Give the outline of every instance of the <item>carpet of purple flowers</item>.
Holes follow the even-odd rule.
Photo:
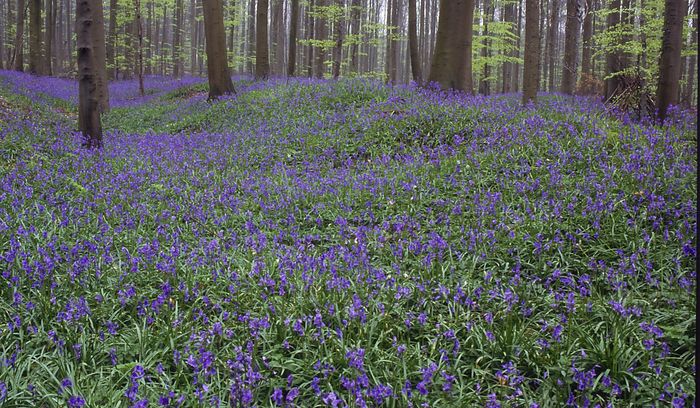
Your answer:
[[[520,107],[518,95],[474,97],[409,86],[389,87],[364,79],[330,82],[295,79],[258,83],[237,77],[238,94],[209,103],[204,79],[147,78],[148,96],[139,99],[135,81],[111,84],[112,110],[104,116],[105,150],[84,151],[74,130],[76,85],[73,81],[0,72],[0,407],[190,407],[194,406],[405,407],[691,406],[694,400],[697,209],[695,117],[680,110],[663,126],[633,122],[623,114],[608,111],[595,99],[542,94],[539,106]]]

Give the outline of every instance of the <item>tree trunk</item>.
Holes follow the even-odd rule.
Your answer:
[[[614,51],[606,54],[606,76],[612,76],[605,81],[605,100],[609,101],[621,91],[627,81],[625,75],[619,73],[628,67],[628,59],[626,55],[619,51]],[[621,23],[622,15],[620,12],[621,4],[620,0],[612,0],[610,7],[612,10],[607,17],[607,28],[611,30]]]
[[[412,75],[413,81],[418,84],[422,84],[422,77],[421,62],[419,58],[417,28],[417,11],[416,0],[408,0],[408,19],[409,41],[409,49]]]
[[[285,49],[284,39],[285,35],[284,30],[285,26],[284,11],[284,0],[274,0],[273,4],[271,17],[273,22],[271,30],[272,38],[273,39],[271,48],[274,65],[272,72],[282,75],[284,73],[285,59],[284,53]]]
[[[518,37],[516,50],[514,52],[516,57],[520,58],[521,41],[523,36],[522,31],[522,14],[523,10],[522,3],[523,0],[519,0],[518,12],[517,33]],[[515,63],[513,71],[513,83],[512,92],[519,92],[520,84],[520,71],[521,63]]]
[[[152,75],[152,44],[154,43],[153,36],[153,30],[152,26],[154,21],[154,2],[151,0],[149,0],[146,7],[148,13],[147,17],[146,30],[146,39],[147,43],[146,50],[146,61],[144,69],[144,75]]]
[[[558,40],[559,14],[559,0],[551,0],[551,11],[549,23],[548,43],[548,53],[547,51],[548,59],[548,91],[552,93],[555,89],[555,59],[557,55],[556,46]],[[567,0],[568,2],[572,0]]]
[[[268,78],[270,73],[269,58],[268,35],[268,0],[257,0],[256,25],[256,55],[255,78],[258,80],[264,80]]]
[[[94,47],[92,53],[94,57],[94,62],[96,75],[97,95],[100,113],[107,112],[110,108],[109,102],[108,81],[106,70],[106,58],[105,41],[104,22],[103,9],[101,0],[90,0],[100,2],[99,7],[93,6],[92,19],[93,23],[91,36]]]
[[[517,36],[519,33],[515,32],[516,28],[515,19],[515,3],[508,3],[503,6],[503,21],[509,24],[509,30],[512,34]],[[511,84],[512,80],[513,62],[505,61],[502,67],[502,73],[503,79],[501,93],[508,93],[512,92],[512,88]],[[513,50],[507,53],[510,58],[514,57]]]
[[[659,62],[659,74],[656,97],[657,103],[658,118],[661,123],[665,120],[669,106],[678,104],[679,84],[681,73],[682,23],[685,8],[683,0],[665,0],[664,24],[662,48],[661,56]]]
[[[687,74],[685,87],[683,88],[682,101],[686,106],[695,106],[696,102],[693,97],[693,93],[695,78],[695,72],[697,69],[697,55],[694,54],[687,57],[686,67],[688,71]],[[692,32],[689,36],[687,48],[697,50],[698,26],[698,8],[697,6],[698,0],[694,0],[693,5],[689,13],[695,17],[691,20],[692,28]]]
[[[536,98],[538,89],[539,77],[540,42],[539,37],[539,7],[538,0],[525,0],[526,4],[525,19],[525,43],[523,85],[523,104],[525,105],[531,102],[536,103]]]
[[[109,21],[109,35],[106,47],[106,54],[109,67],[109,75],[110,79],[116,79],[117,72],[116,65],[116,55],[117,31],[117,12],[118,4],[117,0],[110,0]]]
[[[137,65],[136,69],[139,82],[139,91],[141,96],[145,95],[144,83],[143,74],[143,31],[141,9],[140,0],[134,0],[134,6],[136,15],[137,37],[138,44],[137,57]]]
[[[297,37],[299,14],[299,0],[291,0],[291,12],[290,25],[289,42],[288,57],[287,76],[295,76],[297,44]]]
[[[101,0],[78,0],[76,11],[77,42],[78,54],[79,96],[79,126],[83,136],[83,146],[89,148],[102,148],[102,133],[97,80],[100,76],[96,62],[97,48],[104,47],[104,43],[100,43],[94,36],[95,32],[93,26],[97,22],[96,14],[101,12],[102,5]]]
[[[178,0],[174,3],[176,4],[175,13],[175,24],[173,27],[173,43],[172,47],[173,67],[173,76],[176,78],[180,78],[182,74],[182,66],[181,45],[181,36],[183,21],[183,5],[182,0]],[[225,50],[225,43],[224,48]]]
[[[325,47],[318,47],[315,51],[315,66],[314,71],[315,77],[321,79],[324,77],[325,69]],[[327,36],[326,31],[326,20],[324,16],[316,17],[316,40],[321,41],[325,41]],[[316,0],[316,9],[320,12],[325,11],[326,0]]]
[[[190,3],[190,68],[189,70],[191,75],[195,75],[194,74],[196,70],[197,50],[197,26],[196,21],[197,7],[197,3],[195,0],[191,0]]]
[[[582,46],[582,53],[581,70],[582,74],[591,75],[592,71],[591,61],[592,57],[592,38],[593,26],[592,22],[593,18],[593,0],[586,0],[586,6],[585,15],[583,23]]]
[[[361,9],[362,11],[360,0],[352,0],[352,3],[350,13],[351,27],[352,35],[355,36],[354,40],[350,48],[350,72],[357,73],[359,70],[359,44],[358,44],[360,32],[360,25]]]
[[[310,40],[314,39],[316,34],[315,31],[315,17],[311,13],[314,9],[314,0],[310,0],[307,15],[308,20],[307,24],[308,30],[307,39]],[[308,50],[307,55],[307,75],[310,79],[313,75],[314,57],[314,48],[310,43],[307,47]]]
[[[561,92],[570,95],[574,93],[576,83],[578,44],[578,40],[580,25],[578,0],[567,0],[567,14],[566,21],[564,61],[563,65],[562,74]]]
[[[335,40],[335,45],[333,51],[333,70],[332,74],[334,79],[338,79],[340,75],[342,62],[342,50],[344,37],[343,26],[343,19],[341,18],[334,22]],[[344,10],[344,0],[336,0],[336,5]]]
[[[474,4],[473,0],[440,0],[440,15],[437,32],[437,38],[428,82],[438,82],[443,89],[453,89],[460,90],[473,94],[472,71],[472,33]]]
[[[490,56],[490,42],[488,38],[489,32],[489,24],[493,19],[493,6],[489,0],[483,0],[483,25],[484,45],[481,51],[481,56],[485,60],[483,68],[483,77],[479,85],[479,92],[484,95],[490,95],[490,83],[488,79],[490,76],[490,67],[488,63],[488,60]]]
[[[44,53],[44,71],[46,75],[52,75],[52,51],[53,47],[52,45],[55,29],[55,20],[53,14],[53,0],[45,0],[45,13],[44,36],[44,42],[45,46]]]
[[[44,70],[41,70],[42,65],[41,40],[41,0],[30,0],[29,7],[30,20],[29,33],[30,42],[29,45],[30,49],[29,62],[29,73],[34,74],[42,74]]]
[[[222,0],[204,0],[203,3],[205,36],[206,42],[207,65],[209,86],[209,99],[215,99],[222,95],[226,94],[235,93],[229,70],[227,63],[225,39],[225,31],[223,19],[223,9]]]

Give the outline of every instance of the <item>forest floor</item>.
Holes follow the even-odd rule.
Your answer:
[[[138,97],[136,81],[111,84],[111,111],[104,115],[105,148],[98,152],[83,150],[76,132],[76,82],[0,71],[0,407],[123,406],[263,406],[511,407],[582,406],[689,406],[694,397],[697,212],[696,118],[678,109],[664,126],[634,122],[621,113],[609,112],[594,98],[541,95],[537,106],[520,107],[518,95],[474,96],[406,86],[391,87],[365,80],[322,81],[299,79],[258,82],[236,77],[237,94],[208,103],[204,79],[147,78],[147,97]]]

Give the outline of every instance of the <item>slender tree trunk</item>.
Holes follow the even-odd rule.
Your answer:
[[[29,45],[30,49],[29,68],[29,73],[34,74],[42,74],[44,70],[41,70],[42,63],[41,42],[41,0],[29,0],[30,2],[29,12],[30,16],[29,35],[30,40]]]
[[[550,4],[551,4],[548,39],[547,43],[548,47],[547,55],[548,57],[548,91],[552,92],[556,89],[555,86],[555,58],[557,57],[556,46],[558,39],[559,15],[559,0],[551,0]]]
[[[509,31],[514,35],[519,35],[515,31],[516,27],[515,22],[515,3],[508,3],[503,6],[503,21],[509,24]],[[507,93],[511,92],[512,86],[511,88],[513,63],[505,61],[502,66],[502,75],[503,79],[501,93]],[[513,57],[513,52],[509,51],[506,56]]]
[[[578,40],[580,27],[579,10],[578,0],[567,0],[567,15],[565,37],[565,46],[564,61],[562,74],[561,93],[572,95],[574,92],[576,83],[578,44]]]
[[[152,44],[154,43],[153,32],[154,14],[154,4],[153,0],[149,0],[146,7],[147,9],[146,38],[146,62],[144,68],[144,75],[151,75],[153,71],[152,54]]]
[[[287,76],[295,76],[297,44],[297,37],[299,14],[299,0],[291,0],[291,10],[290,25],[289,42],[288,57]]]
[[[45,75],[52,75],[52,45],[55,29],[55,20],[52,14],[53,10],[53,0],[45,0],[45,13],[44,36],[44,63],[43,61]]]
[[[309,12],[307,12],[307,27],[309,27],[307,38],[309,40],[314,39],[315,35],[315,22],[316,18],[310,13],[314,10],[315,4],[314,0],[309,0]],[[314,57],[314,48],[310,43],[307,47],[308,50],[307,55],[307,75],[310,79],[313,75]]]
[[[592,25],[593,17],[593,0],[585,0],[586,6],[585,15],[583,23],[582,46],[582,52],[581,69],[582,75],[592,75],[592,70],[591,62],[592,56],[592,41],[593,23]]]
[[[183,21],[183,5],[182,0],[176,0],[175,17],[175,24],[173,27],[173,43],[172,47],[173,67],[173,76],[176,78],[180,78],[182,74],[182,57],[181,52],[182,48],[181,43],[181,36]]]
[[[540,46],[539,33],[539,7],[538,0],[525,0],[526,5],[525,18],[525,52],[524,57],[523,104],[525,105],[531,102],[536,103],[536,98],[538,89],[539,75]]]
[[[614,51],[606,54],[606,74],[611,77],[605,80],[605,100],[609,101],[626,86],[627,80],[627,75],[620,73],[627,68],[629,63],[627,55],[620,51]],[[607,15],[607,26],[609,30],[614,28],[622,22],[626,22],[627,18],[625,13],[620,13],[621,5],[620,0],[612,0],[610,7],[612,11]]]
[[[659,62],[659,74],[656,97],[657,101],[658,118],[662,123],[666,118],[669,106],[678,104],[679,84],[681,73],[682,23],[685,9],[684,0],[665,0],[664,24],[662,48],[661,56]]]
[[[490,76],[490,67],[488,63],[488,59],[490,56],[490,42],[488,38],[489,32],[489,24],[493,19],[493,6],[489,0],[483,0],[483,25],[484,45],[481,51],[481,55],[485,62],[483,68],[483,77],[479,85],[479,92],[484,95],[490,95],[490,84],[488,79]]]
[[[359,45],[357,41],[360,34],[360,23],[361,11],[362,9],[360,0],[352,0],[350,14],[351,28],[352,34],[355,38],[350,48],[350,72],[355,73],[359,72]]]
[[[449,88],[464,91],[468,93],[473,93],[472,73],[472,33],[474,4],[473,0],[440,0],[440,17],[434,54],[429,77],[429,82],[438,82],[443,89]]]
[[[325,72],[325,47],[318,47],[315,51],[315,77],[322,79]],[[323,17],[318,17],[315,24],[317,30],[316,35],[316,39],[320,41],[325,41],[327,36],[326,31],[326,19]],[[317,8],[320,11],[325,10],[326,2],[328,0],[316,0]]]
[[[271,49],[273,54],[274,68],[272,72],[282,75],[285,70],[285,47],[284,40],[285,34],[284,30],[285,26],[284,11],[284,0],[273,0],[272,19],[274,22],[272,26],[271,32],[273,40]]]
[[[518,13],[517,31],[518,33],[517,46],[514,52],[516,57],[520,58],[520,53],[522,38],[523,37],[522,30],[522,10],[523,12],[522,2],[523,0],[519,0]],[[520,73],[521,63],[515,63],[513,71],[513,85],[512,92],[519,92],[520,84]]]
[[[197,3],[195,0],[191,0],[190,3],[190,68],[189,70],[191,75],[195,75],[194,74],[196,70],[197,50],[197,28],[196,19]]]
[[[94,47],[92,53],[94,57],[94,64],[96,68],[96,73],[97,95],[99,107],[101,113],[106,112],[110,109],[109,101],[108,80],[106,70],[106,57],[105,40],[104,23],[103,8],[101,0],[92,0],[100,3],[99,6],[93,6],[92,19],[93,23],[91,36]]]
[[[249,4],[248,17],[248,43],[249,45],[247,58],[248,64],[248,72],[251,74],[255,74],[255,66],[254,62],[256,53],[255,46],[255,39],[256,29],[255,25],[256,15],[256,0],[250,0]]]
[[[686,81],[681,100],[687,106],[695,106],[695,100],[693,97],[693,93],[695,78],[695,72],[697,69],[697,54],[694,54],[687,57],[686,61],[687,73]],[[689,14],[695,16],[691,21],[692,32],[689,36],[687,46],[688,49],[693,49],[697,50],[698,26],[698,0],[693,0],[692,7]]]
[[[268,0],[257,0],[256,25],[256,61],[255,78],[259,80],[264,80],[268,78],[270,73],[269,58],[268,35]]]
[[[421,84],[422,82],[422,76],[421,63],[419,58],[417,28],[417,9],[416,0],[408,0],[408,13],[409,49],[412,77],[414,82]]]
[[[116,54],[117,32],[117,12],[118,4],[117,0],[110,0],[109,15],[109,35],[106,47],[106,52],[109,70],[109,77],[112,79],[116,79],[117,72],[116,67]]]
[[[340,20],[334,22],[335,40],[335,45],[333,51],[333,70],[332,74],[334,79],[336,79],[340,76],[342,60],[342,50],[344,38],[343,25],[342,19],[338,19]],[[336,5],[344,10],[344,0],[336,0]]]
[[[100,0],[78,0],[76,11],[77,42],[78,52],[79,94],[79,126],[84,138],[83,146],[89,148],[102,148],[102,132],[100,116],[100,104],[98,92],[98,79],[101,75],[98,71],[98,65],[96,61],[97,48],[104,47],[104,42],[100,43],[94,36],[95,31],[93,27],[97,20],[94,15],[101,12],[102,4]]]
[[[138,47],[137,54],[137,65],[136,69],[139,82],[139,91],[141,96],[145,95],[143,72],[143,30],[141,8],[140,0],[134,0],[135,16],[136,20],[137,32]]]

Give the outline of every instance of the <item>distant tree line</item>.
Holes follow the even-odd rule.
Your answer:
[[[697,0],[189,0],[0,0],[0,67],[44,75],[62,75],[82,78],[85,25],[92,25],[89,38],[104,45],[91,49],[98,84],[111,79],[126,79],[150,75],[209,75],[211,97],[235,91],[229,77],[233,74],[250,74],[261,80],[272,76],[345,77],[362,76],[382,79],[389,83],[436,82],[442,87],[483,94],[522,92],[523,104],[536,100],[537,91],[601,95],[607,102],[621,102],[659,111],[662,118],[670,104],[697,105]],[[101,111],[109,109],[105,86],[97,86]],[[80,15],[89,6],[90,24]]]

